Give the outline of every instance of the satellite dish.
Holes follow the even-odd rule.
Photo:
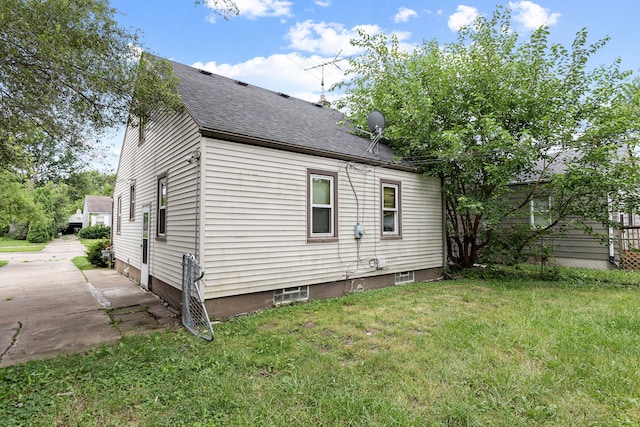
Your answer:
[[[370,132],[374,134],[378,135],[382,133],[385,127],[385,119],[382,113],[376,110],[370,112],[367,119]]]

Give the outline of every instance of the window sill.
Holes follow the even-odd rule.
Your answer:
[[[339,241],[337,236],[335,237],[307,237],[307,243],[320,243],[335,242]]]
[[[381,240],[402,240],[402,235],[382,235],[381,238]]]

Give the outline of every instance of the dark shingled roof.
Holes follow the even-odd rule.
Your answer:
[[[111,197],[107,196],[96,196],[86,195],[85,200],[86,204],[88,213],[110,213],[112,210],[112,202]]]
[[[338,123],[345,118],[339,111],[316,104],[207,72],[171,61],[175,74],[179,79],[179,92],[186,108],[199,125],[203,134],[214,137],[258,144],[270,147],[371,164],[381,164],[397,168],[414,170],[413,165],[405,161],[398,162],[391,148],[380,143],[374,153],[366,152],[371,143],[370,139],[357,136],[353,133],[354,127],[347,124]]]

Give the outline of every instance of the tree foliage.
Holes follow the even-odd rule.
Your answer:
[[[70,202],[75,205],[74,209],[82,207],[83,202],[86,195],[110,196],[112,194],[116,176],[115,174],[108,173],[104,173],[94,170],[73,173],[63,181],[67,185]]]
[[[31,232],[32,239],[49,239],[67,228],[69,218],[77,209],[81,209],[86,195],[108,195],[112,193],[116,174],[106,174],[95,171],[85,171],[71,174],[63,180],[54,181],[50,180],[33,183],[28,176],[6,170],[0,173],[0,188],[4,189],[3,196],[0,200],[0,228],[4,233],[11,229],[13,237],[24,239],[27,235],[27,230]]]
[[[587,224],[593,220],[608,226],[612,224],[606,206],[607,197],[613,198],[611,209],[621,211],[638,205],[639,177],[635,154],[638,127],[637,88],[629,85],[629,74],[619,69],[619,60],[608,66],[589,67],[589,59],[606,44],[607,38],[589,45],[585,28],[579,31],[570,47],[550,43],[548,27],[541,27],[524,40],[512,29],[509,9],[498,8],[491,18],[480,17],[470,26],[460,30],[456,42],[442,45],[435,41],[425,42],[411,52],[403,51],[395,36],[361,34],[353,43],[366,51],[363,55],[351,59],[350,80],[339,85],[347,90],[340,107],[346,107],[354,121],[364,124],[370,110],[380,110],[386,117],[385,136],[401,156],[419,165],[426,174],[443,178],[446,209],[449,258],[461,266],[472,266],[485,254],[507,248],[516,255],[541,234],[556,232],[569,224],[591,231]],[[532,198],[551,197],[551,221],[544,227],[524,226]]]
[[[0,4],[0,169],[0,186],[4,190],[0,202],[0,229],[7,230],[10,224],[28,225],[32,239],[47,239],[64,226],[68,218],[88,194],[109,195],[113,188],[114,175],[105,176],[97,172],[79,172],[101,147],[99,140],[113,126],[126,123],[136,125],[152,119],[151,110],[177,111],[181,108],[176,79],[168,62],[152,55],[143,54],[138,32],[119,26],[115,18],[117,11],[110,6],[108,0],[3,0]],[[206,5],[225,18],[238,13],[232,0],[207,0]]]
[[[106,239],[98,240],[90,244],[87,250],[87,260],[93,265],[97,267],[109,267],[109,260],[103,256],[103,252],[109,249],[111,244],[109,238]]]
[[[19,224],[28,222],[37,215],[37,210],[33,198],[33,191],[29,189],[17,175],[8,171],[2,171],[0,174],[0,187],[3,195],[0,199],[0,230],[6,230],[12,224]]]
[[[237,6],[234,1],[230,0],[196,0],[195,3],[197,5],[206,4],[209,8],[213,9],[215,13],[221,16],[225,19],[228,19],[235,15],[239,15],[239,10]]]
[[[25,161],[23,147],[37,135],[44,135],[61,150],[64,145],[71,153],[95,146],[95,139],[117,124],[125,123],[130,114],[136,116],[142,114],[141,105],[175,109],[179,107],[176,81],[168,71],[167,63],[159,60],[138,60],[139,35],[118,25],[115,18],[116,11],[104,0],[67,1],[63,0],[7,0],[0,3],[0,166],[4,167]]]

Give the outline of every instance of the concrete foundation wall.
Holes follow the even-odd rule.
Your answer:
[[[206,300],[205,305],[211,319],[224,319],[261,310],[270,308],[274,306],[274,291],[266,291]],[[395,284],[395,273],[377,276],[344,280],[327,283],[322,283],[309,286],[309,299],[326,299],[344,295],[349,293],[381,288]],[[150,281],[151,291],[177,309],[181,310],[181,291],[151,276]],[[414,271],[415,282],[432,281],[442,278],[443,274],[442,267]]]
[[[140,279],[141,275],[140,270],[128,264],[124,261],[116,258],[114,265],[115,270],[127,277],[131,278],[138,283],[140,283]]]

